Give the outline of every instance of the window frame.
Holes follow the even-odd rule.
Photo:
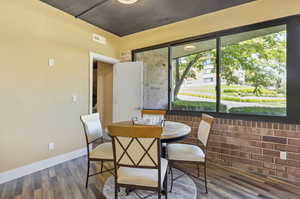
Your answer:
[[[138,49],[132,50],[132,61],[135,61],[135,54],[141,52],[167,47],[168,47],[169,64],[168,69],[169,69],[168,76],[168,97],[169,95],[168,104],[168,114],[183,115],[201,116],[202,113],[207,113],[218,117],[231,119],[248,120],[272,122],[279,122],[300,123],[300,112],[298,115],[293,109],[293,108],[289,102],[289,87],[296,87],[294,86],[289,86],[289,76],[296,70],[300,77],[300,70],[290,65],[296,65],[295,58],[291,60],[288,54],[290,50],[289,45],[290,40],[295,40],[295,37],[290,39],[289,34],[289,29],[290,22],[293,22],[300,26],[300,15],[295,15],[286,17],[239,27],[206,34],[174,41]],[[287,29],[287,62],[286,66],[287,76],[287,95],[286,97],[287,101],[286,105],[287,115],[285,116],[274,116],[249,114],[235,113],[225,113],[219,112],[219,108],[221,100],[220,68],[221,66],[220,54],[221,52],[221,37],[251,31],[267,28],[274,26],[279,26],[281,25],[286,25]],[[205,41],[211,39],[216,39],[216,51],[217,49],[216,66],[216,112],[194,111],[171,110],[171,103],[170,103],[172,92],[171,94],[172,56],[172,47],[189,43]],[[300,94],[297,99],[293,99],[293,102],[299,99],[300,103]],[[297,64],[300,64],[300,60],[296,60]],[[300,38],[296,41],[300,44]],[[293,84],[295,84],[295,80],[293,80]],[[300,85],[300,80],[298,82]],[[300,107],[297,109],[300,110]]]

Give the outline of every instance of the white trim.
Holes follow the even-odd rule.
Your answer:
[[[90,59],[89,68],[89,108],[88,112],[91,114],[92,113],[92,109],[93,89],[93,62],[94,60],[103,62],[111,64],[113,64],[113,65],[120,62],[120,61],[114,58],[106,56],[92,52],[90,52],[89,55]]]
[[[53,157],[40,161],[11,170],[1,173],[0,174],[0,184],[19,178],[33,173],[42,170],[56,165],[82,156],[86,155],[86,148],[82,148],[74,151],[63,154]]]

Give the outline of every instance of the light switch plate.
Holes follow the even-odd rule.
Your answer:
[[[72,96],[72,100],[74,103],[77,102],[77,97],[78,96],[74,95]]]
[[[48,61],[48,63],[49,67],[53,67],[55,64],[55,60],[52,58],[51,57]]]
[[[48,146],[49,150],[50,151],[54,150],[55,146],[53,142],[51,142],[51,144],[50,142]]]

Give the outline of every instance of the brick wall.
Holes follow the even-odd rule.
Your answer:
[[[208,159],[215,164],[242,169],[247,171],[259,173],[259,174],[275,176],[287,179],[291,181],[300,181],[300,125],[292,124],[287,124],[267,122],[249,121],[226,119],[222,119],[218,118],[213,125],[208,144]],[[173,115],[167,115],[167,120],[182,122],[187,124],[192,127],[192,132],[183,142],[196,144],[197,142],[196,138],[197,130],[201,117]],[[280,151],[287,151],[287,160],[280,160]]]

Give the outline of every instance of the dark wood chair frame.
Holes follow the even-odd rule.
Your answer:
[[[87,170],[85,187],[87,188],[88,187],[88,183],[89,177],[91,177],[100,174],[104,173],[109,172],[113,175],[115,174],[112,172],[114,169],[115,168],[103,170],[105,161],[106,162],[113,162],[113,159],[105,159],[91,158],[90,155],[90,148],[91,144],[95,143],[102,144],[106,142],[106,140],[104,140],[103,136],[95,139],[89,142],[86,126],[85,127],[84,122],[80,116],[83,126],[85,135],[87,152]],[[91,162],[101,162],[101,170],[98,172],[91,174],[90,175],[90,170]]]
[[[138,139],[134,137],[130,137],[131,139],[128,145],[125,147],[122,145],[117,136],[112,136],[113,149],[115,170],[115,199],[119,198],[118,197],[118,193],[121,187],[126,188],[126,190],[136,190],[134,189],[153,191],[158,193],[158,199],[161,199],[162,190],[161,187],[161,161],[160,157],[161,153],[161,140],[158,138],[152,138],[154,139],[150,146],[146,149]],[[146,169],[157,169],[158,173],[158,186],[156,187],[141,186],[135,185],[121,184],[117,182],[118,176],[118,172],[119,167],[143,168]],[[143,155],[137,164],[135,163],[127,152],[131,144],[135,139],[143,149],[144,150],[144,154]],[[148,153],[152,146],[156,141],[157,145],[157,155],[158,159],[157,164]],[[147,154],[150,159],[151,159],[155,166],[140,166],[140,164],[143,159]],[[116,154],[116,143],[117,141],[124,151],[121,155],[121,156],[118,161],[116,155]],[[168,195],[167,186],[168,176],[168,172],[167,172],[166,172],[163,185],[165,190],[164,195],[165,193],[165,199],[167,199]],[[126,153],[132,163],[132,165],[122,164],[120,162],[122,158]],[[140,198],[142,198],[140,195],[135,192],[136,195]],[[148,196],[147,196],[143,198],[145,198],[150,197]],[[168,171],[168,167],[167,170]]]

